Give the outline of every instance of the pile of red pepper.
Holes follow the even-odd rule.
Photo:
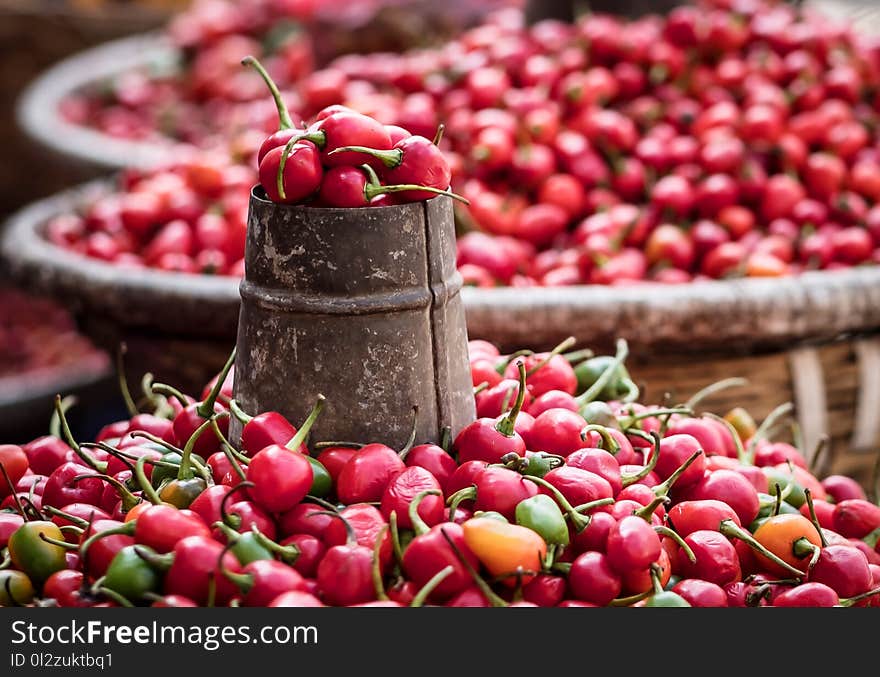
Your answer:
[[[706,0],[701,8],[681,7],[664,17],[648,16],[629,21],[605,15],[587,15],[572,25],[547,21],[528,28],[517,11],[501,12],[442,47],[399,54],[347,55],[301,79],[287,96],[295,117],[313,118],[329,106],[344,105],[391,126],[430,138],[443,120],[447,130],[440,145],[452,170],[452,188],[471,203],[458,211],[463,229],[474,229],[459,239],[458,265],[468,285],[556,286],[578,284],[632,284],[647,280],[670,283],[744,276],[778,276],[876,263],[880,258],[880,164],[876,91],[880,76],[880,51],[877,41],[808,10],[766,0]],[[243,137],[226,130],[240,159],[242,147],[258,146],[265,125],[274,123],[271,106],[259,122],[251,120]],[[348,186],[331,182],[326,194],[349,204]],[[228,48],[237,64],[252,48],[251,43]],[[167,222],[157,212],[151,222],[154,231]],[[123,253],[144,254],[136,245]],[[189,257],[203,251],[194,243]],[[196,271],[213,267],[186,265]]]
[[[767,439],[791,409],[783,405],[757,426],[745,410],[696,415],[702,399],[737,380],[715,383],[678,406],[643,405],[625,366],[626,344],[613,357],[570,350],[570,341],[550,352],[501,354],[489,342],[469,342],[478,418],[439,444],[409,442],[400,450],[382,444],[310,440],[309,430],[323,409],[323,397],[299,428],[275,411],[245,413],[231,397],[233,357],[196,400],[146,377],[138,398],[123,388],[132,418],[107,425],[90,444],[73,439],[60,399],[48,434],[23,446],[0,445],[0,550],[0,605],[69,606],[355,606],[880,606],[880,509],[856,482],[844,476],[814,477],[797,447]],[[241,443],[228,440],[230,417],[242,421]]]

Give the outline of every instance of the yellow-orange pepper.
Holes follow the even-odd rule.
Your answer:
[[[540,572],[548,548],[542,537],[529,528],[489,518],[473,518],[463,523],[463,535],[466,544],[494,578],[510,574],[505,582],[516,583],[516,571],[529,572]],[[523,585],[531,580],[535,575],[522,575]]]

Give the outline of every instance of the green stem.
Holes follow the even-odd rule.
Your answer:
[[[287,107],[283,100],[279,89],[260,62],[254,57],[250,55],[243,58],[241,62],[243,65],[251,67],[259,74],[267,86],[275,102],[279,118],[279,130],[292,129],[294,126]]]
[[[50,544],[60,547],[68,551],[73,551],[78,549],[78,546],[63,540],[59,540],[49,536],[41,532],[38,537],[43,541]]]
[[[246,424],[254,418],[243,411],[237,401],[234,398],[229,401],[229,408],[232,415],[234,417],[243,424]]]
[[[698,457],[704,453],[702,449],[698,449],[663,482],[653,487],[654,493],[659,496],[666,496],[674,484],[687,469],[695,462]]]
[[[143,438],[160,446],[169,451],[182,456],[184,450],[176,446],[151,433],[144,431],[133,431],[131,434],[132,437],[138,437]]]
[[[116,354],[116,366],[118,383],[123,400],[130,417],[137,416],[140,412],[132,397],[131,393],[125,373],[124,364],[124,356],[127,351],[127,345],[123,342],[119,344]]]
[[[779,566],[799,580],[803,578],[803,572],[792,566],[780,558],[760,543],[747,531],[737,525],[731,519],[724,519],[719,526],[719,532],[730,538],[736,538],[742,540],[754,550]]]
[[[573,336],[569,336],[554,348],[541,360],[527,372],[527,376],[531,376],[545,366],[556,356],[562,353],[569,348],[574,346],[578,340]]]
[[[28,521],[24,508],[21,502],[21,499],[15,485],[12,481],[4,464],[0,462],[0,473],[1,471],[5,482],[10,490],[10,494],[13,498],[13,501],[18,512],[22,517],[24,521]]]
[[[576,364],[594,356],[594,352],[590,349],[583,349],[566,353],[562,356],[571,364]]]
[[[374,543],[372,551],[371,568],[371,575],[375,593],[378,600],[387,601],[389,598],[386,593],[381,570],[380,553],[382,544],[385,536],[389,529],[388,525],[384,525],[380,530]]]
[[[130,521],[116,527],[99,532],[93,534],[83,542],[79,548],[79,553],[80,561],[86,565],[88,561],[87,556],[90,548],[97,540],[114,535],[122,535],[133,536],[135,531],[136,521]]]
[[[144,495],[148,501],[155,505],[159,505],[163,502],[147,477],[144,468],[147,458],[142,456],[138,458],[135,464],[135,469],[134,476]]]
[[[524,401],[526,389],[526,373],[524,361],[520,360],[517,364],[519,382],[519,386],[515,402],[513,407],[509,413],[497,423],[495,427],[498,432],[507,437],[511,437],[514,435],[516,419],[522,408]]]
[[[753,465],[755,450],[758,442],[763,439],[780,418],[789,414],[793,409],[793,405],[790,401],[775,408],[763,421],[749,441],[745,453],[745,460],[749,465]]]
[[[654,531],[657,533],[672,539],[679,545],[685,553],[688,559],[692,564],[696,562],[696,557],[693,551],[683,538],[673,530],[665,526],[659,525],[654,526]]]
[[[601,392],[608,384],[615,375],[618,369],[624,362],[628,354],[628,346],[626,340],[621,338],[617,342],[617,348],[615,358],[606,368],[596,381],[583,393],[576,398],[577,405],[580,407],[596,399]]]
[[[653,594],[653,589],[627,597],[616,598],[609,602],[608,606],[613,607],[627,607],[645,599]]]
[[[445,125],[441,121],[438,126],[432,141],[433,145],[439,146],[443,136],[445,129]]]
[[[418,513],[418,509],[421,502],[428,495],[442,496],[440,490],[432,489],[422,491],[416,494],[413,498],[408,507],[408,515],[413,527],[414,532],[418,535],[422,535],[431,530]]]
[[[122,607],[127,608],[133,608],[136,606],[125,597],[119,593],[109,588],[99,585],[91,587],[93,594],[99,594],[108,598]]]
[[[686,402],[684,406],[692,410],[705,399],[726,389],[748,385],[748,379],[737,377],[732,377],[710,384],[698,391]]]
[[[660,436],[656,431],[652,431],[650,435],[653,445],[653,450],[648,461],[640,471],[632,474],[622,474],[621,477],[622,486],[625,487],[640,481],[649,475],[654,469],[658,461],[660,448]]]
[[[679,414],[689,416],[693,416],[694,412],[693,409],[687,406],[677,407],[651,410],[628,416],[619,420],[622,429],[626,430],[639,421],[650,418]]]
[[[102,473],[106,471],[107,464],[97,461],[84,451],[75,440],[70,429],[62,403],[62,399],[60,395],[56,395],[55,400],[55,410],[58,416],[61,428],[62,438],[71,448],[83,462],[97,472]]]
[[[261,532],[254,523],[250,529],[257,543],[276,555],[278,555],[280,560],[285,563],[292,566],[301,553],[300,549],[295,544],[285,545],[280,545]],[[334,512],[330,514],[343,518]]]
[[[862,600],[876,595],[880,595],[880,587],[878,587],[850,598],[844,598],[839,600],[841,606],[849,607]]]
[[[612,498],[604,498],[592,501],[575,506],[573,509],[579,513],[586,513],[598,507],[612,504],[616,501]]]
[[[220,513],[222,522],[233,529],[238,530],[241,526],[242,521],[240,515],[230,515],[227,510],[228,504],[234,494],[245,488],[255,486],[253,482],[243,481],[233,487],[226,493],[221,501],[220,508]]]
[[[97,473],[95,474],[83,474],[73,477],[71,481],[73,483],[89,478],[97,478],[112,485],[119,492],[122,503],[123,511],[127,512],[141,501],[126,487],[124,483],[113,477],[106,474]]]
[[[54,408],[49,423],[49,431],[51,436],[58,438],[62,438],[61,423],[58,410]],[[61,399],[61,412],[66,414],[69,409],[77,403],[78,399],[75,395],[70,395]]]
[[[446,504],[449,509],[448,521],[454,521],[455,513],[460,503],[466,500],[472,500],[476,498],[476,485],[471,485],[455,492],[446,499]]]
[[[561,492],[554,485],[542,478],[529,475],[523,475],[523,478],[532,482],[548,490],[569,518],[576,533],[581,533],[589,525],[591,518],[580,513],[575,509]]]
[[[389,526],[392,542],[392,548],[395,559],[398,563],[402,562],[403,553],[397,521],[397,515],[395,510],[392,510],[389,516]]]
[[[602,440],[600,444],[604,446],[605,450],[614,455],[619,451],[620,445],[611,433],[611,429],[596,423],[590,423],[583,428],[580,432],[580,437],[582,441],[586,442],[587,436],[590,432],[596,432]]]
[[[211,426],[213,419],[208,419],[201,424],[193,433],[187,441],[185,446],[183,452],[177,478],[179,480],[187,480],[192,479],[193,475],[192,466],[190,460],[192,455],[192,451],[196,442],[203,433]]]
[[[422,607],[432,592],[448,577],[454,572],[454,568],[451,564],[442,569],[431,578],[424,585],[413,598],[409,606],[413,608]]]
[[[404,460],[411,450],[415,442],[417,433],[418,411],[419,410],[418,405],[414,405],[412,409],[412,417],[413,415],[411,430],[410,434],[403,448],[398,453],[401,460]]]
[[[448,453],[451,447],[453,439],[452,438],[452,430],[451,426],[444,426],[441,431],[441,434],[439,444],[440,448],[441,448]]]
[[[228,460],[233,470],[241,481],[246,480],[246,474],[241,465],[241,460],[244,459],[245,466],[249,460],[232,447],[228,440],[220,429],[215,419],[212,418],[213,433],[217,436],[221,443],[221,449]]]
[[[397,168],[403,161],[403,152],[401,149],[379,150],[363,146],[354,145],[350,146],[346,146],[335,149],[328,154],[331,155],[344,152],[353,152],[362,153],[379,160],[389,169]]]
[[[308,416],[301,427],[290,441],[285,445],[287,449],[295,451],[303,444],[308,436],[311,429],[324,407],[326,399],[322,394],[318,394],[316,402]]]
[[[51,515],[60,517],[83,529],[87,528],[90,525],[88,521],[59,509],[52,506],[44,506],[43,510]]]
[[[389,193],[405,192],[412,191],[428,192],[434,194],[447,196],[469,206],[470,203],[468,199],[447,189],[444,190],[432,187],[415,184],[407,184],[385,185],[375,186],[368,184],[363,191],[368,202],[377,196]]]
[[[182,408],[188,407],[191,403],[181,391],[167,384],[159,383],[153,383],[151,387],[152,393],[158,393],[167,397],[172,397],[178,401]]]
[[[219,396],[227,376],[234,365],[236,353],[236,348],[234,347],[222,369],[218,375],[215,383],[209,393],[207,398],[197,407],[197,413],[203,418],[207,419],[214,415],[214,406]]]

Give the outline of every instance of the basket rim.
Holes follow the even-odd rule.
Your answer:
[[[519,347],[551,345],[571,335],[587,345],[611,345],[621,335],[633,346],[683,350],[715,348],[729,351],[751,347],[824,341],[843,334],[876,331],[880,326],[880,265],[828,271],[814,271],[787,278],[751,278],[670,285],[648,282],[622,286],[589,285],[549,288],[463,288],[461,292],[470,336]],[[124,269],[59,248],[41,237],[40,230],[50,218],[84,205],[96,195],[115,189],[116,176],[90,181],[29,204],[7,218],[0,236],[0,255],[16,282],[66,300],[76,309],[105,317],[121,326],[159,333],[193,336],[235,337],[238,319],[240,279],[229,277],[187,274],[147,269]]]
[[[15,101],[15,121],[26,135],[46,149],[87,166],[107,170],[117,170],[127,167],[143,168],[153,166],[168,159],[176,142],[169,137],[165,145],[162,140],[139,141],[116,138],[93,129],[70,123],[59,113],[59,105],[65,97],[84,87],[137,68],[177,58],[179,52],[159,30],[140,33],[108,41],[76,53],[53,64],[31,81]]]

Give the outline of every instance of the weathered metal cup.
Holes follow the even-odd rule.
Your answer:
[[[475,417],[468,361],[465,316],[459,292],[463,282],[455,266],[455,236],[451,198],[442,195],[427,201],[393,206],[347,209],[279,205],[268,200],[260,186],[251,191],[236,354],[234,396],[246,412],[279,411],[298,427],[321,393],[327,398],[325,409],[312,430],[311,440],[380,441],[396,448],[404,445],[412,429],[413,407],[418,407],[416,431],[417,442],[438,442],[446,425],[455,433]],[[234,422],[230,433],[237,441],[241,426]]]

